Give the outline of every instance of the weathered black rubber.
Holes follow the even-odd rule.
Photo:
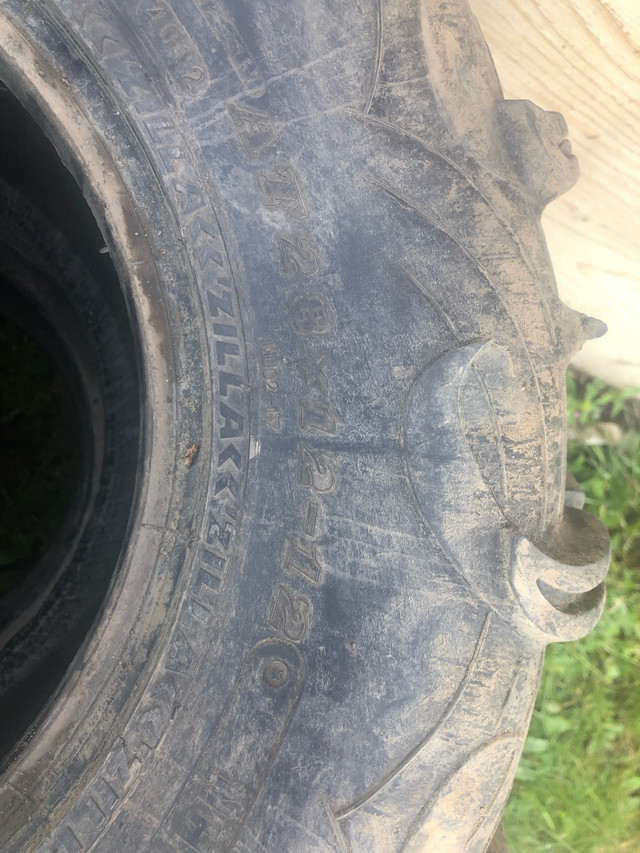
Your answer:
[[[136,508],[118,572],[92,633],[39,723],[17,747],[3,774],[0,795],[3,851],[270,851],[483,851],[490,843],[511,785],[534,700],[545,642],[585,634],[601,613],[608,548],[605,534],[577,510],[564,510],[564,369],[570,356],[599,326],[560,304],[539,223],[542,206],[576,180],[576,160],[566,153],[564,121],[525,102],[504,102],[487,49],[466,4],[389,0],[340,4],[329,0],[121,0],[5,0],[0,7],[0,76],[37,117],[86,191],[119,272],[141,342],[146,394],[145,437]]]

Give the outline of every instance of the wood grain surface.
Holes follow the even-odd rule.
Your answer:
[[[575,360],[578,366],[619,386],[640,385],[640,119],[640,2],[636,0],[469,0],[491,50],[507,98],[528,98],[543,108],[562,112],[568,122],[570,137],[581,166],[581,177],[576,187],[546,208],[543,222],[562,297],[572,307],[603,319],[610,327],[606,337],[588,343]]]

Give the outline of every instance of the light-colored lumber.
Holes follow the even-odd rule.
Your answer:
[[[619,386],[640,385],[640,0],[469,0],[491,50],[507,98],[528,98],[543,108],[562,112],[567,120],[574,151],[581,163],[581,177],[576,187],[547,207],[543,222],[562,297],[570,306],[603,319],[609,325],[609,334],[598,341],[589,342],[575,360],[580,367]]]

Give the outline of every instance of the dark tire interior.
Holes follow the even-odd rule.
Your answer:
[[[94,623],[114,575],[124,545],[135,495],[141,428],[139,363],[133,325],[108,248],[80,187],[37,122],[5,84],[0,84],[0,334],[3,364],[0,473],[1,548],[0,553],[0,751],[5,767],[47,706]]]

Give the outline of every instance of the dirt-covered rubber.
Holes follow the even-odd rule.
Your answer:
[[[0,789],[0,846],[11,853],[222,851],[301,853],[309,851],[485,850],[494,834],[526,734],[545,643],[585,634],[601,612],[608,546],[601,530],[577,509],[565,510],[564,371],[570,356],[598,326],[560,304],[539,224],[541,208],[576,179],[575,159],[566,152],[564,121],[525,102],[503,102],[488,51],[465,3],[409,0],[37,0],[0,3],[0,76],[44,127],[88,197],[115,262],[140,342],[145,388],[144,440],[136,503],[120,565],[94,628],[46,711],[6,762]]]

